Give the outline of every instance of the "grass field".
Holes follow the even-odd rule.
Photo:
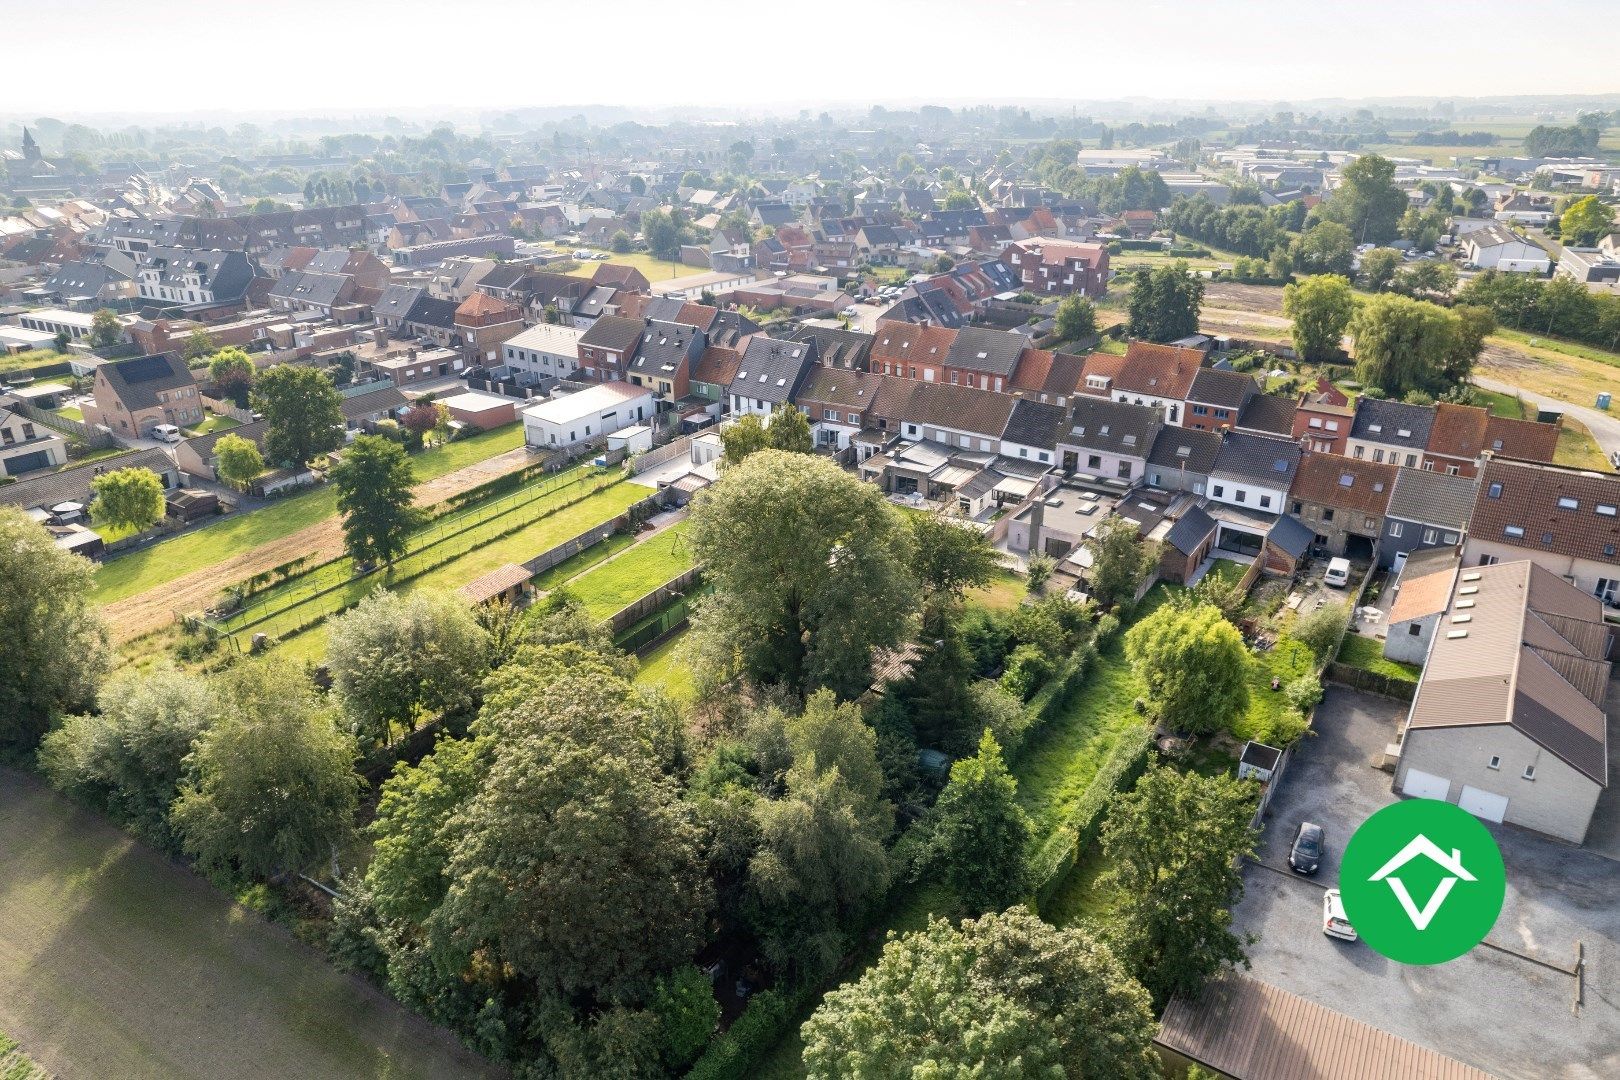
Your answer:
[[[1416,682],[1422,670],[1420,666],[1386,659],[1383,654],[1383,642],[1376,638],[1352,633],[1346,635],[1337,657],[1338,662],[1390,678]]]
[[[99,565],[91,600],[102,605],[132,596],[275,539],[279,539],[336,513],[336,490],[328,485],[282,499],[258,510],[227,517],[217,523],[135,551]],[[432,479],[523,445],[522,425],[515,424],[426,450],[412,458],[419,482]]]
[[[685,537],[687,522],[683,520],[643,541],[616,557],[604,562],[571,581],[567,589],[580,598],[592,619],[604,620],[692,567],[694,554]]]
[[[1513,395],[1485,390],[1476,386],[1471,389],[1477,404],[1489,410],[1493,415],[1511,419],[1525,419],[1523,400]]]
[[[966,600],[996,611],[1009,611],[1018,607],[1027,594],[1027,583],[1024,577],[1006,570],[998,570],[986,587],[967,592]]]
[[[678,650],[684,639],[685,633],[684,629],[649,651],[642,659],[642,665],[636,676],[635,682],[661,688],[677,701],[684,702],[690,701],[694,693],[692,672],[680,658]]]
[[[191,436],[199,436],[231,429],[240,426],[240,422],[231,417],[218,414],[211,414],[199,424],[186,429]]]
[[[706,268],[688,265],[659,259],[647,252],[635,252],[623,254],[608,252],[610,258],[604,261],[620,265],[631,266],[641,271],[653,285],[676,278],[707,272]],[[603,265],[601,260],[581,264],[575,276],[592,277],[597,266]]]
[[[83,422],[83,415],[81,409],[77,406],[65,406],[54,411],[60,417],[77,422]]]
[[[0,769],[0,850],[6,854],[0,889],[0,1029],[21,1043],[40,1066],[62,1076],[165,1080],[177,1077],[281,1078],[294,1076],[401,1080],[500,1075],[441,1030],[408,1011],[365,982],[337,971],[322,955],[237,905],[206,882],[19,772]]]
[[[1562,465],[1605,472],[1613,471],[1609,461],[1587,428],[1578,421],[1566,415],[1563,421],[1555,451],[1555,462]]]

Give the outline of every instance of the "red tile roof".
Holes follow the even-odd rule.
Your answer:
[[[1613,564],[1620,569],[1620,555],[1604,551],[1620,552],[1620,476],[1493,457],[1484,464],[1468,534],[1483,541]],[[1505,530],[1510,527],[1523,531],[1523,536],[1509,536]],[[1560,499],[1574,504],[1560,507]]]
[[[954,330],[938,326],[886,321],[877,325],[871,357],[876,360],[922,362],[943,364],[958,333]]]
[[[1351,509],[1367,514],[1381,516],[1385,514],[1398,472],[1394,465],[1350,458],[1331,454],[1307,452],[1302,455],[1296,477],[1290,490],[1291,498],[1322,506]]]
[[[1168,400],[1185,400],[1205,355],[1199,350],[1132,340],[1128,347],[1120,373],[1114,380],[1114,388]]]

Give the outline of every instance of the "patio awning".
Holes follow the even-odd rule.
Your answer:
[[[1016,477],[1004,477],[992,488],[995,492],[1015,497],[1021,500],[1028,497],[1035,489],[1038,481]]]

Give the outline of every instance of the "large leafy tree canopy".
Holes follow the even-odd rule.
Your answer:
[[[804,1028],[804,1064],[814,1080],[859,1076],[972,1077],[1108,1077],[1123,1080],[1152,1080],[1160,1075],[1152,1041],[1156,1028],[1147,993],[1102,940],[1081,929],[1057,930],[1021,908],[951,926],[943,920],[933,920],[925,930],[890,939],[878,963],[856,981],[829,993]]]
[[[869,683],[873,650],[900,642],[916,604],[916,586],[908,567],[911,549],[908,532],[879,491],[828,462],[806,455],[762,449],[731,468],[694,499],[689,536],[715,592],[702,602],[692,630],[711,675],[723,679],[737,672],[805,692],[826,686],[847,697],[858,695]]]
[[[296,466],[342,445],[344,426],[340,396],[329,377],[321,371],[300,365],[283,364],[270,368],[259,376],[253,387],[252,398],[254,408],[263,414],[267,427],[265,451],[270,461],[279,466]]]
[[[1347,278],[1336,274],[1324,274],[1305,278],[1285,286],[1283,297],[1283,311],[1293,321],[1292,337],[1295,348],[1304,359],[1313,362],[1329,361],[1338,357],[1342,350],[1341,340],[1356,309],[1355,294]]]
[[[1131,336],[1154,342],[1169,342],[1196,333],[1204,290],[1204,282],[1187,268],[1186,264],[1178,260],[1170,265],[1153,269],[1141,268],[1133,276],[1133,285],[1129,300],[1129,317],[1128,330]]]
[[[390,562],[403,551],[408,535],[422,524],[423,514],[414,505],[415,471],[400,444],[380,436],[358,436],[330,475],[337,489],[337,508],[342,515],[345,547],[356,562]]]
[[[1323,220],[1337,222],[1347,227],[1356,244],[1383,244],[1397,237],[1399,221],[1409,204],[1405,195],[1393,182],[1395,167],[1393,161],[1376,154],[1360,156],[1344,168],[1340,185],[1317,207],[1316,214]]]
[[[1238,629],[1225,619],[1217,608],[1206,604],[1188,607],[1166,604],[1138,622],[1125,636],[1126,653],[1139,677],[1147,685],[1149,697],[1163,725],[1173,730],[1196,734],[1224,730],[1247,708],[1249,697],[1247,678],[1251,662]]]
[[[131,531],[141,531],[161,521],[166,511],[165,487],[158,474],[144,467],[129,467],[105,472],[93,478],[90,485],[94,496],[90,509],[93,520],[102,526]]]

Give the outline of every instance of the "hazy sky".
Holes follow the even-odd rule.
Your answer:
[[[0,52],[5,60],[0,112],[43,113],[216,110],[297,111],[476,106],[497,108],[570,104],[766,106],[788,102],[953,102],[1047,98],[1097,100],[1126,97],[1279,100],[1410,95],[1479,96],[1620,91],[1620,74],[1611,63],[1568,61],[1570,47],[1613,45],[1615,0],[1338,0],[872,0],[862,3],[610,0],[598,4],[541,0],[284,0],[256,5],[234,0],[55,0],[1,7]]]

